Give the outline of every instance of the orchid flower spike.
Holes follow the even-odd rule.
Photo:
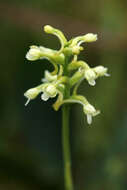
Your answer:
[[[25,92],[24,95],[27,99],[26,106],[31,100],[35,99],[41,92],[41,99],[46,102],[49,98],[53,98],[57,97],[56,101],[53,105],[53,108],[57,111],[59,107],[66,103],[79,103],[83,106],[83,110],[87,117],[88,124],[92,124],[92,117],[93,117],[100,113],[89,103],[85,97],[77,94],[79,86],[85,78],[92,87],[96,84],[96,78],[104,76],[109,76],[107,67],[102,66],[98,66],[91,68],[86,62],[82,60],[78,60],[80,52],[85,49],[80,45],[83,43],[89,43],[97,41],[97,34],[90,33],[72,38],[68,41],[63,33],[59,30],[49,25],[44,26],[44,31],[48,34],[56,35],[60,42],[61,46],[59,50],[55,50],[42,46],[37,46],[35,45],[31,46],[26,55],[26,58],[31,61],[41,60],[46,59],[51,63],[54,69],[52,72],[45,70],[43,79],[41,79],[41,84],[38,86],[30,89]]]

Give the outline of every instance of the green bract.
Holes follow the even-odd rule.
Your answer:
[[[85,97],[77,94],[77,90],[80,84],[84,79],[88,81],[89,85],[93,86],[96,84],[95,80],[99,77],[106,76],[110,76],[107,72],[108,69],[102,66],[98,66],[91,69],[88,64],[82,60],[78,60],[78,56],[83,49],[81,45],[83,43],[95,42],[97,39],[97,35],[91,33],[84,35],[76,37],[68,41],[67,40],[64,35],[61,31],[50,26],[46,25],[44,28],[45,32],[56,36],[60,39],[61,46],[60,50],[54,50],[40,46],[30,46],[30,48],[26,55],[27,60],[34,61],[40,59],[47,59],[54,65],[54,70],[50,73],[47,69],[45,72],[44,77],[42,80],[42,84],[29,90],[25,92],[24,96],[28,99],[26,105],[27,105],[29,101],[36,98],[38,94],[42,93],[40,98],[46,102],[49,98],[53,98],[57,96],[56,102],[52,105],[55,110],[58,110],[60,106],[66,103],[80,103],[83,107],[83,111],[87,116],[87,120],[88,124],[91,124],[93,115],[94,116],[100,113],[89,103]]]

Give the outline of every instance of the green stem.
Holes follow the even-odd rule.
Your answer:
[[[73,190],[72,174],[71,173],[71,166],[70,151],[69,135],[69,118],[70,106],[68,105],[63,105],[62,110],[62,137],[63,152],[64,164],[64,174],[65,186],[65,190]]]

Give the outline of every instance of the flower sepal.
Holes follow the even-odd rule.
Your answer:
[[[56,78],[59,76],[55,75],[54,75],[47,70],[46,69],[44,76],[46,77],[42,78],[42,82],[45,82],[43,83],[48,82],[52,82],[58,79]]]

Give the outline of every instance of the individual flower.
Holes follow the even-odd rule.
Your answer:
[[[24,93],[24,96],[28,99],[26,103],[25,102],[25,106],[29,104],[27,103],[31,102],[29,101],[35,99],[38,95],[40,93],[40,89],[39,89],[35,87],[36,88],[32,88],[28,90]]]
[[[88,103],[89,104],[84,105],[83,108],[84,113],[87,115],[87,120],[88,124],[91,124],[92,122],[92,117],[93,117],[99,114],[100,112],[101,111],[97,111],[94,107],[93,105],[92,107],[92,105]]]
[[[50,98],[54,98],[57,94],[58,92],[56,86],[52,84],[49,84],[42,90],[43,92],[42,96],[41,94],[41,99],[45,101],[46,101]]]
[[[97,39],[97,34],[89,33],[88,34],[81,36],[76,37],[72,39],[68,42],[69,47],[74,47],[76,45],[77,46],[78,45],[79,46],[83,43],[95,42]]]
[[[107,72],[108,69],[106,67],[100,66],[96,66],[98,67],[84,69],[84,76],[85,78],[91,86],[93,86],[97,83],[96,82],[95,80],[99,77],[106,76],[110,76]],[[82,72],[82,69],[81,70]]]
[[[27,52],[26,57],[28,60],[33,61],[38,60],[39,59],[41,55],[41,51],[39,47],[35,46],[30,46],[30,50]]]
[[[90,85],[93,86],[96,84],[95,80],[97,77],[95,72],[90,68],[88,69],[86,69],[84,73],[84,76]]]
[[[106,76],[110,76],[107,72],[108,70],[109,69],[103,66],[98,66],[94,68],[93,67],[93,71],[96,73],[97,77]]]

